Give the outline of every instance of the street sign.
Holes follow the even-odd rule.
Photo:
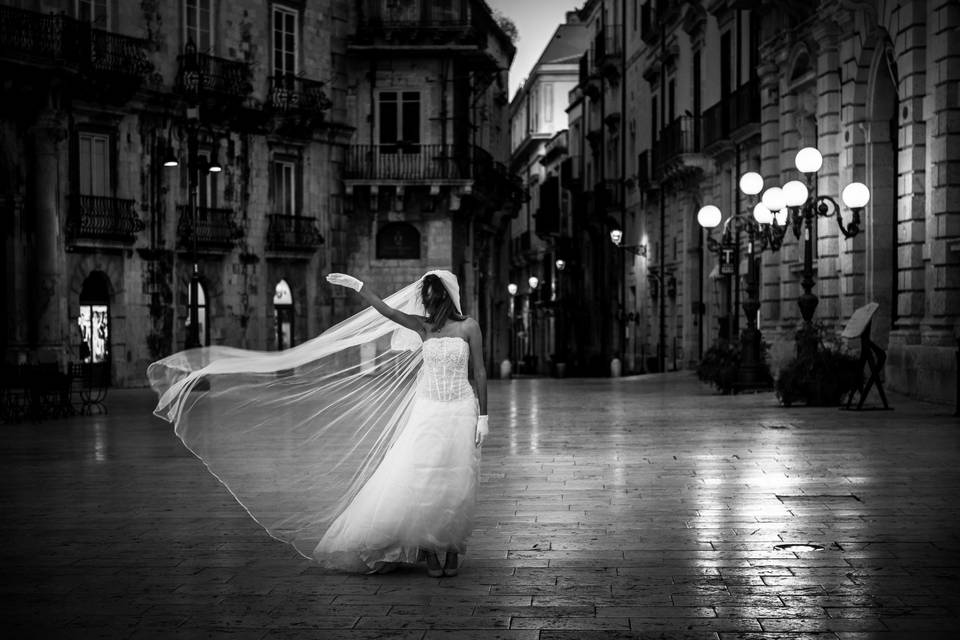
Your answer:
[[[733,275],[735,272],[736,245],[732,243],[722,243],[720,251],[720,266],[719,273],[724,276],[729,275]]]

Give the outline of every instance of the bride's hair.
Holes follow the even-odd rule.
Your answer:
[[[428,320],[433,327],[433,331],[439,331],[449,319],[463,320],[464,316],[457,312],[454,302],[442,281],[437,275],[429,274],[423,278],[421,286],[421,298],[426,311]]]

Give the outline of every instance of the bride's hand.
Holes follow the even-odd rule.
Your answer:
[[[363,282],[356,278],[343,273],[331,273],[326,276],[327,281],[332,284],[347,287],[352,289],[359,292],[363,285]]]
[[[475,445],[478,447],[482,446],[489,432],[488,415],[480,415],[478,418],[477,429],[476,427]]]

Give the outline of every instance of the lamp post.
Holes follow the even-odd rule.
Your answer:
[[[529,344],[530,348],[530,363],[534,373],[536,373],[537,369],[536,318],[536,310],[535,295],[540,282],[538,276],[531,276],[527,279],[530,290],[529,299],[529,309],[531,324],[531,335]]]
[[[870,191],[863,183],[855,182],[848,184],[841,192],[841,200],[852,212],[851,221],[845,225],[840,214],[840,206],[833,197],[817,193],[816,175],[822,165],[822,155],[815,147],[805,147],[796,154],[795,163],[797,169],[806,176],[806,184],[798,180],[789,182],[784,186],[785,204],[789,208],[794,235],[799,241],[802,234],[804,256],[801,285],[804,290],[797,302],[805,323],[810,324],[819,299],[812,291],[814,284],[812,231],[814,220],[818,217],[830,218],[835,216],[840,231],[846,239],[854,237],[860,232],[861,213],[870,198]]]
[[[760,202],[755,204],[750,212],[740,211],[729,216],[723,223],[721,242],[708,236],[707,241],[708,250],[721,256],[721,263],[727,273],[732,272],[730,261],[736,259],[738,248],[731,238],[731,226],[736,233],[746,231],[748,240],[747,249],[748,266],[746,282],[747,294],[742,306],[747,322],[746,327],[741,334],[741,358],[737,382],[737,388],[752,388],[766,385],[770,382],[761,375],[761,335],[758,324],[759,301],[759,275],[756,263],[756,254],[767,249],[777,250],[781,247],[786,228],[785,196],[780,188],[773,187],[764,192]],[[747,172],[739,179],[739,188],[744,195],[753,196],[759,195],[763,188],[763,177],[754,172]],[[706,205],[699,210],[697,218],[699,224],[706,229],[715,228],[722,221],[722,212],[715,205]]]
[[[199,108],[195,106],[186,109],[187,130],[187,147],[188,207],[191,223],[191,255],[192,269],[189,290],[189,327],[185,343],[185,349],[200,347],[199,322],[199,275],[197,235],[198,213],[197,209],[199,156],[198,147]],[[179,161],[171,154],[164,160],[164,166],[170,168],[179,167]]]
[[[564,331],[565,324],[564,319],[565,311],[564,306],[562,273],[565,269],[567,265],[565,260],[559,258],[555,260],[556,273],[556,277],[554,281],[555,295],[554,315],[556,326],[555,325],[556,334],[555,339],[556,343],[555,350],[558,369],[558,376],[563,377],[560,368],[562,362],[565,371],[566,345]]]
[[[519,287],[514,283],[510,283],[506,286],[510,297],[509,315],[510,321],[510,343],[509,354],[512,365],[512,370],[515,376],[517,371],[517,346],[515,314],[515,298]]]

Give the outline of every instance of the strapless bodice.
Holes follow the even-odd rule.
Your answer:
[[[469,346],[461,337],[449,337],[429,338],[423,342],[423,369],[419,383],[419,390],[421,394],[438,401],[456,401],[474,396],[468,378]]]

